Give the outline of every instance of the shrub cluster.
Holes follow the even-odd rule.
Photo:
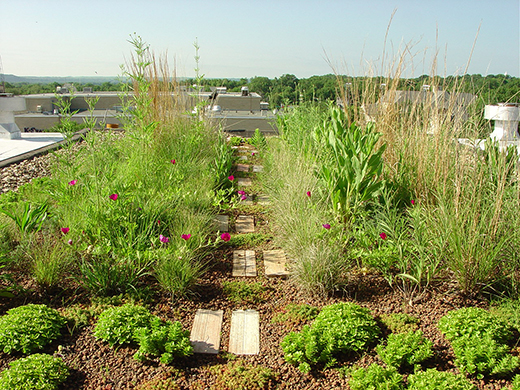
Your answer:
[[[31,353],[39,350],[59,336],[61,328],[65,325],[65,320],[56,310],[43,305],[29,304],[8,310],[7,314],[0,318],[0,348],[6,353],[11,353],[17,351],[25,353]]]
[[[380,330],[369,310],[352,303],[339,303],[324,307],[311,326],[304,326],[301,332],[291,332],[284,339],[281,344],[287,362],[297,365],[302,372],[310,372],[311,364],[324,363],[329,366],[335,363],[334,355],[341,353],[354,352],[363,349],[379,335]]]
[[[354,369],[350,374],[349,385],[351,390],[365,390],[369,389],[374,390],[399,390],[403,389],[403,377],[393,367],[385,368],[377,364],[371,364],[369,367],[365,368]]]
[[[462,374],[457,375],[449,372],[438,371],[434,369],[429,369],[425,371],[418,372],[408,377],[408,390],[443,390],[447,389],[454,390],[475,390],[476,388],[473,384],[469,382],[467,378]]]
[[[451,343],[456,357],[455,362],[460,371],[482,378],[484,374],[503,375],[513,372],[520,364],[519,358],[510,354],[510,349],[507,343],[512,339],[513,335],[508,324],[486,310],[478,308],[463,308],[449,313],[440,320],[438,326],[441,331]]]
[[[382,345],[377,346],[377,352],[381,358],[389,367],[393,367],[398,369],[403,366],[407,366],[410,367],[422,362],[433,355],[432,349],[433,343],[424,337],[422,331],[411,332],[394,334],[390,334],[388,338],[386,347]]]

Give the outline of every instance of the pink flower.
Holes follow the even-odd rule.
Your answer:
[[[253,158],[255,156],[255,152],[252,152],[251,155]]]
[[[412,198],[411,203],[412,207],[415,203],[415,202]]]
[[[69,232],[70,228],[66,227],[62,227],[64,228],[61,228],[61,230],[63,234],[67,234]]]
[[[189,238],[190,240],[191,234],[183,234],[182,233],[181,238],[187,241]]]
[[[114,201],[118,199],[118,194],[114,194],[116,193],[112,194],[109,196],[110,199]]]
[[[228,178],[231,182],[232,181],[235,179],[233,175],[229,175],[231,176],[228,176]]]
[[[322,225],[323,227],[324,228],[328,230],[331,228],[331,225],[329,224],[324,224]]]
[[[77,180],[71,180],[68,184],[68,185],[73,186],[77,183]]]
[[[164,236],[161,234],[159,237],[160,242],[164,243],[168,243],[169,242],[169,238]]]
[[[177,160],[173,159],[169,161],[173,164],[177,163],[176,162],[176,161]]]
[[[161,223],[161,221],[159,220],[157,220],[157,224],[160,225]]]
[[[236,192],[240,195],[245,195],[245,191],[241,190],[240,190]]]
[[[221,238],[222,240],[226,242],[230,241],[230,237],[231,238],[229,233],[225,232],[227,233],[222,233]]]
[[[72,239],[69,239],[68,242],[69,245],[72,245],[73,243]]]
[[[383,232],[379,234],[379,235],[382,240],[386,240],[387,238],[387,237],[386,233]]]
[[[306,191],[308,192],[306,193],[308,197],[311,197],[311,192],[310,191]]]
[[[243,201],[247,199],[247,195],[243,194],[245,195],[241,195],[241,200]]]

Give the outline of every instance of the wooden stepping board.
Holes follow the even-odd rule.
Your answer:
[[[286,256],[284,250],[268,250],[263,252],[264,263],[265,271],[265,276],[285,276],[290,273],[286,270]]]
[[[247,194],[247,198],[245,200],[241,200],[240,202],[245,205],[253,205],[254,202],[253,201],[252,196],[248,195]]]
[[[259,344],[260,340],[259,329],[259,313],[255,310],[237,310],[232,313],[230,335],[229,352],[238,355],[255,355],[259,354]]]
[[[254,231],[254,217],[252,216],[248,216],[242,215],[237,217],[235,224],[235,229],[237,233],[253,233]]]
[[[233,252],[233,266],[232,277],[257,277],[256,262],[256,258],[255,251],[251,250],[237,250]]]
[[[247,156],[240,156],[238,159],[238,160],[243,161],[247,161],[248,157],[247,159]]]
[[[236,169],[237,172],[249,172],[249,170],[250,166],[246,164],[237,164]]]
[[[253,172],[257,173],[262,172],[263,172],[263,166],[259,165],[253,165],[253,169],[252,167]]]
[[[239,187],[242,186],[250,186],[252,185],[252,181],[251,178],[238,178],[237,180],[237,184]]]
[[[268,196],[266,195],[258,195],[257,198],[257,203],[261,205],[266,205],[270,204],[270,200]]]
[[[223,311],[219,310],[215,311],[209,310],[198,309],[196,313],[190,336],[190,340],[195,353],[208,354],[217,354],[219,353]]]
[[[228,232],[229,230],[229,219],[228,215],[216,215],[214,219],[214,221],[217,231],[224,232]]]

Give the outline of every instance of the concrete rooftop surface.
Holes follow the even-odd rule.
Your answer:
[[[44,148],[61,141],[65,138],[61,133],[25,133],[21,132],[21,139],[0,139],[0,162],[28,153],[37,151],[39,149]]]

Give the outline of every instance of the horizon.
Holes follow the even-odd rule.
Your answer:
[[[520,5],[518,0],[432,0],[420,3],[413,0],[371,0],[361,3],[350,0],[266,0],[260,4],[233,0],[214,2],[199,0],[170,2],[165,0],[115,0],[111,1],[91,0],[87,8],[77,0],[19,1],[0,0],[4,16],[0,38],[0,56],[4,74],[11,74],[23,77],[114,77],[121,72],[120,66],[132,57],[132,47],[127,41],[135,30],[158,56],[165,56],[179,77],[195,78],[194,41],[200,46],[200,69],[208,79],[225,78],[279,77],[284,74],[293,74],[299,79],[334,73],[356,76],[388,75],[401,52],[406,52],[403,78],[415,78],[425,74],[440,76],[470,74],[520,76]],[[74,18],[58,19],[60,12],[72,6],[81,5],[80,12],[74,13]],[[119,20],[124,20],[129,30],[122,29]]]

